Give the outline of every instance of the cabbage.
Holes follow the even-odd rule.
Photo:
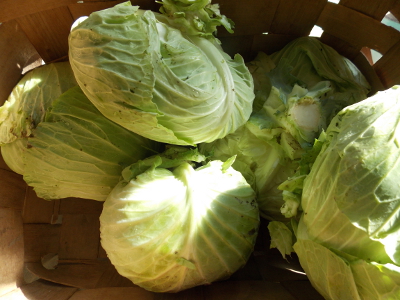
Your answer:
[[[298,167],[298,162],[304,152],[305,148],[309,147],[324,125],[319,95],[323,94],[330,88],[326,82],[322,82],[315,90],[308,90],[295,85],[289,94],[280,93],[277,88],[272,87],[270,94],[263,106],[257,113],[253,113],[245,125],[226,137],[210,143],[203,143],[199,145],[199,151],[213,159],[226,159],[234,155],[238,156],[232,167],[241,172],[257,193],[257,199],[262,217],[271,220],[285,220],[280,210],[283,204],[282,191],[278,189],[279,185],[295,174]]]
[[[270,58],[276,66],[271,73],[278,73],[271,75],[273,86],[285,88],[288,82],[297,83],[304,88],[311,89],[322,81],[329,81],[331,85],[331,89],[321,98],[324,114],[328,124],[333,117],[343,108],[347,106],[358,102],[366,98],[371,88],[368,82],[359,69],[348,59],[329,46],[323,43],[317,38],[307,36],[296,39],[289,43],[282,49],[270,55]]]
[[[78,85],[71,69],[69,62],[59,62],[45,65],[36,68],[24,75],[18,83],[13,89],[9,97],[0,108],[0,139],[1,153],[4,160],[8,167],[15,172],[22,175],[24,169],[24,165],[21,158],[27,143],[27,137],[31,136],[34,129],[43,119],[46,111],[53,101],[70,88]]]
[[[52,102],[68,89],[77,85],[76,81],[71,68],[69,62],[60,62],[41,66],[25,74],[12,91],[8,99],[0,108],[0,146],[12,142],[19,138],[29,137],[36,126],[43,120],[45,112]]]
[[[24,165],[23,177],[27,184],[33,187],[37,195],[46,200],[75,197],[104,201],[114,186],[118,183],[123,169],[136,161],[158,152],[160,144],[133,133],[104,117],[87,98],[78,86],[70,89],[54,101],[45,116],[28,139],[26,148],[22,153],[22,158]]]
[[[226,161],[214,161],[197,168],[195,162],[203,162],[205,157],[199,154],[196,149],[188,149],[175,146],[167,149],[165,153],[140,161],[125,169],[123,173],[123,178],[106,199],[100,219],[101,243],[112,263],[119,273],[145,289],[157,292],[175,292],[228,277],[245,264],[253,250],[259,226],[259,215],[254,192],[240,173],[236,171],[230,166],[234,158]]]
[[[399,183],[400,169],[400,150],[399,146],[400,132],[400,88],[394,87],[385,91],[380,92],[365,100],[347,107],[337,114],[328,127],[321,149],[304,181],[301,203],[303,212],[296,232],[297,241],[293,247],[302,265],[314,286],[326,299],[397,299],[400,295],[400,187]]]
[[[3,159],[8,167],[13,171],[18,174],[23,175],[25,167],[24,162],[22,157],[23,157],[24,152],[27,148],[28,138],[18,138],[12,142],[5,144],[0,147],[1,154]]]
[[[270,55],[260,52],[252,61],[247,64],[254,80],[255,97],[251,116],[244,126],[224,138],[208,143],[201,143],[198,149],[212,159],[225,159],[237,154],[233,167],[242,173],[257,193],[257,199],[262,217],[270,220],[287,221],[296,215],[300,204],[302,179],[307,172],[304,168],[315,154],[310,153],[316,139],[338,111],[344,107],[365,99],[370,89],[369,84],[359,70],[347,59],[328,46],[311,37],[302,37],[296,39],[280,50]],[[285,182],[290,178],[291,182]]]
[[[252,78],[240,55],[235,55],[233,59],[223,51],[218,40],[213,35],[216,25],[222,24],[229,29],[231,24],[226,17],[220,16],[217,6],[208,5],[208,1],[181,1],[165,1],[161,11],[165,14],[142,10],[126,1],[108,9],[93,13],[85,20],[73,28],[69,36],[69,57],[76,78],[83,91],[98,109],[108,118],[128,129],[150,139],[170,144],[193,145],[202,142],[211,142],[233,132],[247,121],[251,113],[254,96]]]

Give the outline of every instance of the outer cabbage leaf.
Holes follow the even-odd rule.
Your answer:
[[[69,62],[53,63],[36,68],[25,74],[12,91],[8,99],[0,108],[0,146],[20,138],[28,137],[32,134],[32,130],[43,120],[45,112],[52,102],[68,89],[77,85],[76,81],[71,68]]]
[[[277,248],[281,254],[283,258],[286,258],[286,255],[290,255],[293,251],[294,253],[293,246],[294,242],[293,241],[293,233],[291,229],[287,225],[282,222],[276,221],[272,221],[268,223],[268,230],[271,237],[271,241],[270,248]]]
[[[231,133],[246,122],[250,115],[254,96],[252,78],[241,56],[237,55],[232,59],[223,51],[215,38],[207,38],[200,35],[184,35],[180,30],[168,25],[168,16],[139,9],[126,1],[109,9],[93,13],[84,21],[72,29],[69,38],[69,56],[73,70],[79,84],[86,95],[104,115],[127,129],[154,140],[171,144],[192,145],[202,142],[210,142]]]
[[[293,246],[299,258],[300,263],[312,285],[325,299],[334,300],[351,299],[360,300],[365,298],[360,298],[355,281],[354,280],[351,268],[345,261],[327,248],[318,243],[308,240],[299,239]]]
[[[226,278],[245,264],[253,249],[258,230],[259,216],[254,192],[240,173],[231,168],[232,159],[226,162],[214,161],[198,168],[193,167],[189,155],[174,161],[173,156],[167,159],[161,155],[137,163],[124,171],[124,179],[113,190],[105,202],[100,219],[101,243],[118,272],[143,288],[157,292],[175,292],[195,286]],[[142,171],[144,165],[148,166],[145,172],[137,175],[137,167]],[[189,154],[199,157],[196,151]]]
[[[28,138],[19,138],[15,140],[0,147],[1,155],[8,167],[13,171],[18,174],[23,175],[25,167],[23,156],[27,148]]]
[[[47,200],[71,197],[76,197],[104,201],[114,187],[118,183],[123,169],[138,160],[158,152],[160,144],[138,135],[116,124],[103,116],[86,97],[77,85],[63,94],[52,104],[44,119],[35,129],[33,136],[29,137],[27,148],[23,153],[23,158],[25,166],[23,177],[27,184],[33,187],[38,196]]]
[[[399,162],[400,152],[399,147],[400,129],[399,125],[400,111],[400,89],[395,87],[375,95],[363,101],[343,109],[332,121],[326,132],[326,141],[315,161],[308,176],[304,182],[302,205],[304,211],[303,220],[311,239],[319,242],[330,248],[337,249],[368,261],[383,262],[400,262],[399,247],[399,225],[400,187],[398,183],[400,168]]]
[[[310,240],[299,240],[293,245],[301,264],[314,288],[326,299],[336,300],[349,299],[361,299],[365,300],[388,299],[400,299],[400,267],[392,264],[380,264],[373,262],[367,262],[339,251],[333,251],[317,243]]]

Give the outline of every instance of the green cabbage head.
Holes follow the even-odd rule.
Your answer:
[[[218,40],[212,34],[216,24],[223,24],[230,29],[231,23],[221,16],[217,7],[208,5],[208,1],[167,1],[161,10],[164,14],[141,10],[129,2],[125,2],[108,9],[92,13],[88,18],[72,29],[69,38],[69,57],[75,76],[84,93],[106,117],[126,128],[150,139],[170,144],[187,145],[194,145],[201,142],[211,142],[232,132],[245,123],[251,113],[254,96],[252,78],[240,55],[235,55],[233,59],[223,51]],[[217,18],[209,18],[215,14]]]
[[[8,99],[0,108],[0,146],[11,142],[19,138],[27,137],[31,135],[32,131],[43,119],[46,111],[53,101],[70,88],[75,87],[77,83],[74,76],[69,62],[58,62],[38,67],[25,74],[13,89]]]
[[[304,182],[301,204],[303,211],[296,234],[297,240],[293,247],[314,286],[328,299],[398,299],[400,295],[400,177],[400,88],[394,87],[376,94],[365,100],[347,107],[336,115],[327,129],[324,143]]]
[[[240,173],[231,168],[232,159],[225,162],[214,161],[197,168],[193,165],[194,161],[201,162],[206,158],[198,154],[196,150],[179,149],[174,147],[167,149],[165,153],[138,162],[123,171],[123,179],[113,190],[104,203],[104,207],[100,219],[101,243],[111,261],[119,273],[145,289],[156,292],[175,292],[228,277],[245,264],[253,250],[259,224],[259,215],[254,192]]]
[[[24,171],[24,164],[21,158],[27,144],[27,138],[32,135],[35,128],[44,119],[46,110],[50,107],[53,101],[70,88],[78,85],[76,81],[69,62],[58,62],[41,66],[32,70],[24,75],[13,89],[7,100],[0,108],[0,149],[3,158],[8,167],[15,172],[22,175]]]
[[[160,143],[147,139],[124,128],[104,117],[86,97],[79,86],[75,86],[64,93],[54,101],[46,113],[44,118],[33,131],[33,135],[27,138],[27,142],[22,155],[16,151],[14,159],[22,159],[24,166],[23,177],[27,184],[33,187],[38,196],[47,200],[74,197],[103,201],[119,181],[123,169],[133,163],[156,153],[161,149]]]

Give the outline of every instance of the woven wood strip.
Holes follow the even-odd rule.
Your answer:
[[[19,211],[11,209],[0,208],[0,260],[1,264],[0,271],[0,295],[6,294],[22,284],[23,282],[23,259],[24,261],[22,222],[21,215]]]
[[[27,263],[26,266],[29,271],[40,278],[56,283],[79,288],[82,289],[88,289],[104,287],[130,287],[134,286],[132,282],[118,274],[115,269],[110,263],[109,261],[75,261],[71,260],[65,262],[61,261],[57,268],[51,270],[45,269],[40,262],[31,263]]]
[[[308,35],[315,24],[326,3],[326,0],[288,0],[284,1],[280,1],[279,5],[275,13],[269,33],[301,36]]]
[[[259,51],[263,51],[267,54],[271,54],[281,49],[288,43],[294,40],[298,36],[289,35],[271,34],[272,33],[265,35],[266,34],[258,35],[254,36],[253,43],[251,49],[251,56],[254,57]]]
[[[0,300],[66,300],[71,299],[71,296],[74,295],[77,290],[76,288],[66,287],[58,285],[55,285],[51,283],[42,281],[37,281],[32,283],[23,285],[18,289],[16,289],[9,293],[3,296],[0,296]],[[95,299],[99,300],[99,298]]]
[[[72,296],[69,300],[97,300],[107,298],[105,299],[120,300],[134,299],[141,300],[155,300],[156,296],[152,293],[143,289],[136,287],[122,287],[120,288],[104,288],[94,289],[79,291]],[[190,300],[195,300],[194,298]]]
[[[371,86],[370,96],[371,95],[372,95],[378,91],[384,90],[386,88],[385,87],[372,66],[363,53],[359,52],[357,56],[352,59],[353,62],[367,79]]]
[[[42,257],[48,254],[53,253],[59,253],[59,246],[61,227],[60,225],[42,224],[23,224],[24,236],[24,262],[40,262]]]
[[[90,13],[108,8],[125,1],[126,0],[111,0],[109,1],[98,1],[79,3],[75,2],[68,5],[70,11],[73,18],[76,19],[82,16],[86,16],[90,15]],[[159,6],[156,2],[150,2],[146,0],[131,0],[132,5],[137,5],[141,9],[157,11]]]
[[[38,66],[40,59],[39,55],[19,26],[17,22],[11,21],[0,25],[0,83],[0,105],[2,105],[6,100],[14,87],[20,79],[23,72],[28,68],[32,68]]]
[[[321,42],[334,48],[337,52],[351,60],[352,60],[359,54],[362,49],[363,48],[359,46],[355,47],[351,44],[341,39],[326,32],[322,32],[324,33],[321,36]]]
[[[60,259],[97,259],[100,241],[99,222],[99,215],[91,214],[67,214],[63,216],[60,237],[60,248],[58,252]]]
[[[11,171],[4,170],[0,169],[0,207],[22,211],[23,207],[25,191],[26,189],[26,185],[21,176]]]
[[[388,88],[394,85],[400,85],[400,42],[399,42],[391,48],[386,54],[375,63],[374,68],[376,72],[381,79],[385,87]]]
[[[235,1],[229,0],[223,0],[219,1],[213,1],[213,3],[218,3],[220,6],[220,11],[235,23],[234,34],[227,33],[223,28],[218,28],[218,36],[227,36],[254,35],[264,33],[269,31],[277,8],[279,4],[279,0],[258,1],[258,0]]]
[[[67,198],[65,199],[60,199],[60,203],[59,212],[57,212],[61,215],[68,214],[89,214],[87,215],[94,214],[98,216],[99,216],[102,210],[103,206],[103,202],[99,201],[83,199],[79,198]]]
[[[35,0],[33,3],[32,0],[0,0],[0,23],[5,22],[16,19],[21,17],[56,8],[63,6],[71,5],[76,4],[80,1],[76,0]],[[91,2],[95,3],[98,2],[112,2],[115,0],[85,0],[84,3]],[[150,1],[142,0],[132,0],[132,3],[136,3],[136,2],[144,4],[150,3]],[[58,23],[54,23],[55,27]],[[112,4],[109,5],[112,6]]]
[[[380,0],[341,0],[339,5],[342,5],[362,13],[375,19],[381,21],[388,11],[389,11],[395,6],[398,0],[388,0],[384,1]]]
[[[384,55],[390,48],[400,40],[400,32],[373,19],[346,7],[332,3],[327,3],[316,24],[321,27],[328,33],[340,39],[358,49],[365,47],[376,50]]]
[[[34,191],[31,187],[26,188],[25,198],[23,212],[22,214],[24,223],[39,224],[52,224],[53,217],[55,210],[57,215],[56,205],[56,201],[47,201],[37,197],[36,193]]]
[[[396,19],[400,21],[400,1],[397,0],[393,7],[392,7],[390,11],[394,16]]]
[[[32,44],[46,63],[59,59],[61,57],[67,56],[68,52],[68,37],[73,20],[67,7],[60,7],[53,9],[44,11],[16,19],[19,24],[28,37]]]

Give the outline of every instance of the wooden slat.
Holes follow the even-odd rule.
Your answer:
[[[397,1],[391,9],[392,10],[390,10],[392,14],[393,14],[396,19],[400,21],[400,1]]]
[[[100,240],[99,223],[99,216],[92,214],[67,214],[63,216],[61,231],[59,255],[60,259],[97,259]]]
[[[47,282],[41,281],[37,281],[30,284],[24,285],[17,289],[7,294],[0,298],[0,300],[65,300],[70,299],[71,296],[77,292],[77,288],[66,287]]]
[[[42,199],[37,196],[32,187],[28,187],[26,191],[23,213],[23,219],[24,223],[43,223],[48,224],[52,223],[55,207],[56,201],[47,201]]]
[[[26,185],[22,178],[22,176],[15,173],[11,171],[0,169],[0,207],[5,208],[10,208],[22,211],[26,189]]]
[[[384,1],[378,0],[341,0],[339,5],[342,5],[362,13],[375,19],[381,21],[386,14],[399,0],[388,0]]]
[[[234,33],[232,34],[226,32],[221,25],[218,31],[218,36],[229,36],[233,35],[235,36],[261,34],[269,31],[275,11],[279,3],[279,0],[258,1],[258,0],[235,1],[227,0],[220,0],[212,3],[219,3],[221,13],[225,15],[235,23]]]
[[[60,225],[42,224],[23,224],[24,232],[24,258],[25,262],[39,262],[43,256],[52,253],[59,253],[59,245],[61,228]]]
[[[56,1],[52,0],[38,0],[33,4],[31,0],[2,0],[0,3],[0,22],[6,22],[12,20],[31,14],[55,8],[76,2],[77,1],[71,0],[60,0]]]
[[[103,202],[99,201],[85,199],[75,198],[68,198],[64,199],[60,200],[59,214],[63,215],[66,214],[95,214],[99,216],[102,210],[103,206]]]
[[[72,5],[77,4],[78,0],[36,0],[33,5],[32,0],[2,0],[0,3],[0,23],[5,22],[25,16],[47,10],[52,9],[58,8],[62,6]],[[113,0],[84,0],[83,6],[87,4],[96,3],[95,5],[103,5],[103,3],[114,2]],[[151,3],[154,1],[138,0],[133,0],[132,2],[133,4],[137,2],[145,6],[146,3]]]
[[[134,286],[132,282],[117,274],[115,269],[109,261],[86,261],[85,263],[77,261],[70,261],[69,263],[60,261],[60,263],[56,269],[50,270],[43,267],[41,263],[27,263],[26,266],[29,271],[42,279],[56,283],[83,289],[88,289],[104,287],[130,287]],[[107,281],[105,278],[112,279]]]
[[[259,254],[255,256],[260,272],[264,281],[283,282],[289,280],[308,280],[305,274],[299,265],[298,260],[293,258],[292,259],[288,258],[288,261],[284,260],[278,251],[269,251],[271,252]]]
[[[394,85],[400,85],[400,42],[399,42],[391,48],[384,56],[375,63],[374,68],[376,72],[381,79],[385,87],[388,88]]]
[[[70,14],[68,7],[63,6],[18,18],[17,21],[18,23],[42,58],[47,63],[67,56],[68,52],[68,37],[73,20],[72,16]]]
[[[1,264],[0,271],[0,295],[3,295],[12,291],[22,284],[23,280],[23,266],[24,256],[23,233],[21,212],[11,209],[0,208],[0,260]]]
[[[327,32],[323,32],[323,33],[320,38],[321,42],[334,48],[337,52],[351,60],[353,60],[360,52],[363,47],[362,46],[361,48],[359,44],[356,48],[351,44]]]
[[[386,89],[381,79],[377,74],[375,70],[371,65],[363,53],[360,52],[357,56],[353,58],[353,62],[365,77],[370,84],[371,86],[370,96],[371,95],[375,94],[378,90],[379,91]]]
[[[240,280],[263,280],[262,276],[260,272],[260,267],[254,255],[251,255],[246,264],[246,265],[238,270],[233,274],[230,276],[229,280],[239,281]]]
[[[199,286],[193,288],[176,293],[172,294],[167,293],[163,293],[155,294],[154,300],[207,300],[209,299],[204,297],[206,297],[204,291],[207,287],[205,286]],[[226,299],[232,299],[228,297],[227,297]]]
[[[284,0],[286,1],[281,1],[273,19],[271,27],[269,31],[270,33],[279,34],[301,36],[308,35],[316,22],[327,1],[325,0]]]
[[[76,19],[82,16],[88,16],[90,13],[108,8],[125,1],[123,0],[115,0],[111,1],[99,1],[79,3],[72,3],[68,5],[70,11],[73,18]],[[155,1],[139,0],[131,0],[132,5],[138,6],[142,9],[157,11],[159,6]]]
[[[311,284],[308,280],[304,280],[300,281],[296,280],[298,281],[285,281],[281,283],[283,287],[291,293],[296,299],[297,300],[311,300],[309,299],[318,300],[324,300],[324,299],[316,290]]]
[[[358,49],[365,47],[376,50],[384,55],[390,48],[400,40],[400,32],[375,20],[353,10],[333,3],[327,3],[316,24],[329,34],[338,38]]]
[[[241,300],[245,299],[258,300],[266,300],[264,299],[273,300],[296,300],[280,283],[264,281],[227,281],[217,283],[204,287],[204,299],[211,300]]]
[[[232,58],[235,54],[239,53],[245,60],[245,61],[249,61],[251,58],[250,54],[251,52],[251,48],[253,40],[253,36],[249,35],[241,36],[228,36],[230,35],[226,36],[219,37],[222,46],[225,52],[229,54]]]
[[[268,54],[271,54],[282,49],[286,44],[292,41],[298,37],[291,35],[268,34],[267,35],[263,34],[262,35],[258,35],[254,36],[254,38],[252,46],[252,56],[254,57],[257,53],[258,51],[262,51]]]
[[[154,300],[155,298],[154,293],[145,290],[137,287],[122,287],[118,288],[102,288],[94,289],[79,291],[72,296],[69,300],[125,300],[129,299],[136,300]]]
[[[99,260],[103,262],[107,262],[106,269],[99,278],[96,284],[96,288],[107,287],[134,287],[135,285],[128,279],[122,276],[117,272],[115,268],[110,262],[107,258],[106,260]]]
[[[19,26],[15,21],[0,24],[0,82],[0,106],[6,101],[15,85],[17,84],[21,77],[24,70],[30,65],[33,67],[38,65],[40,58],[37,52]]]

